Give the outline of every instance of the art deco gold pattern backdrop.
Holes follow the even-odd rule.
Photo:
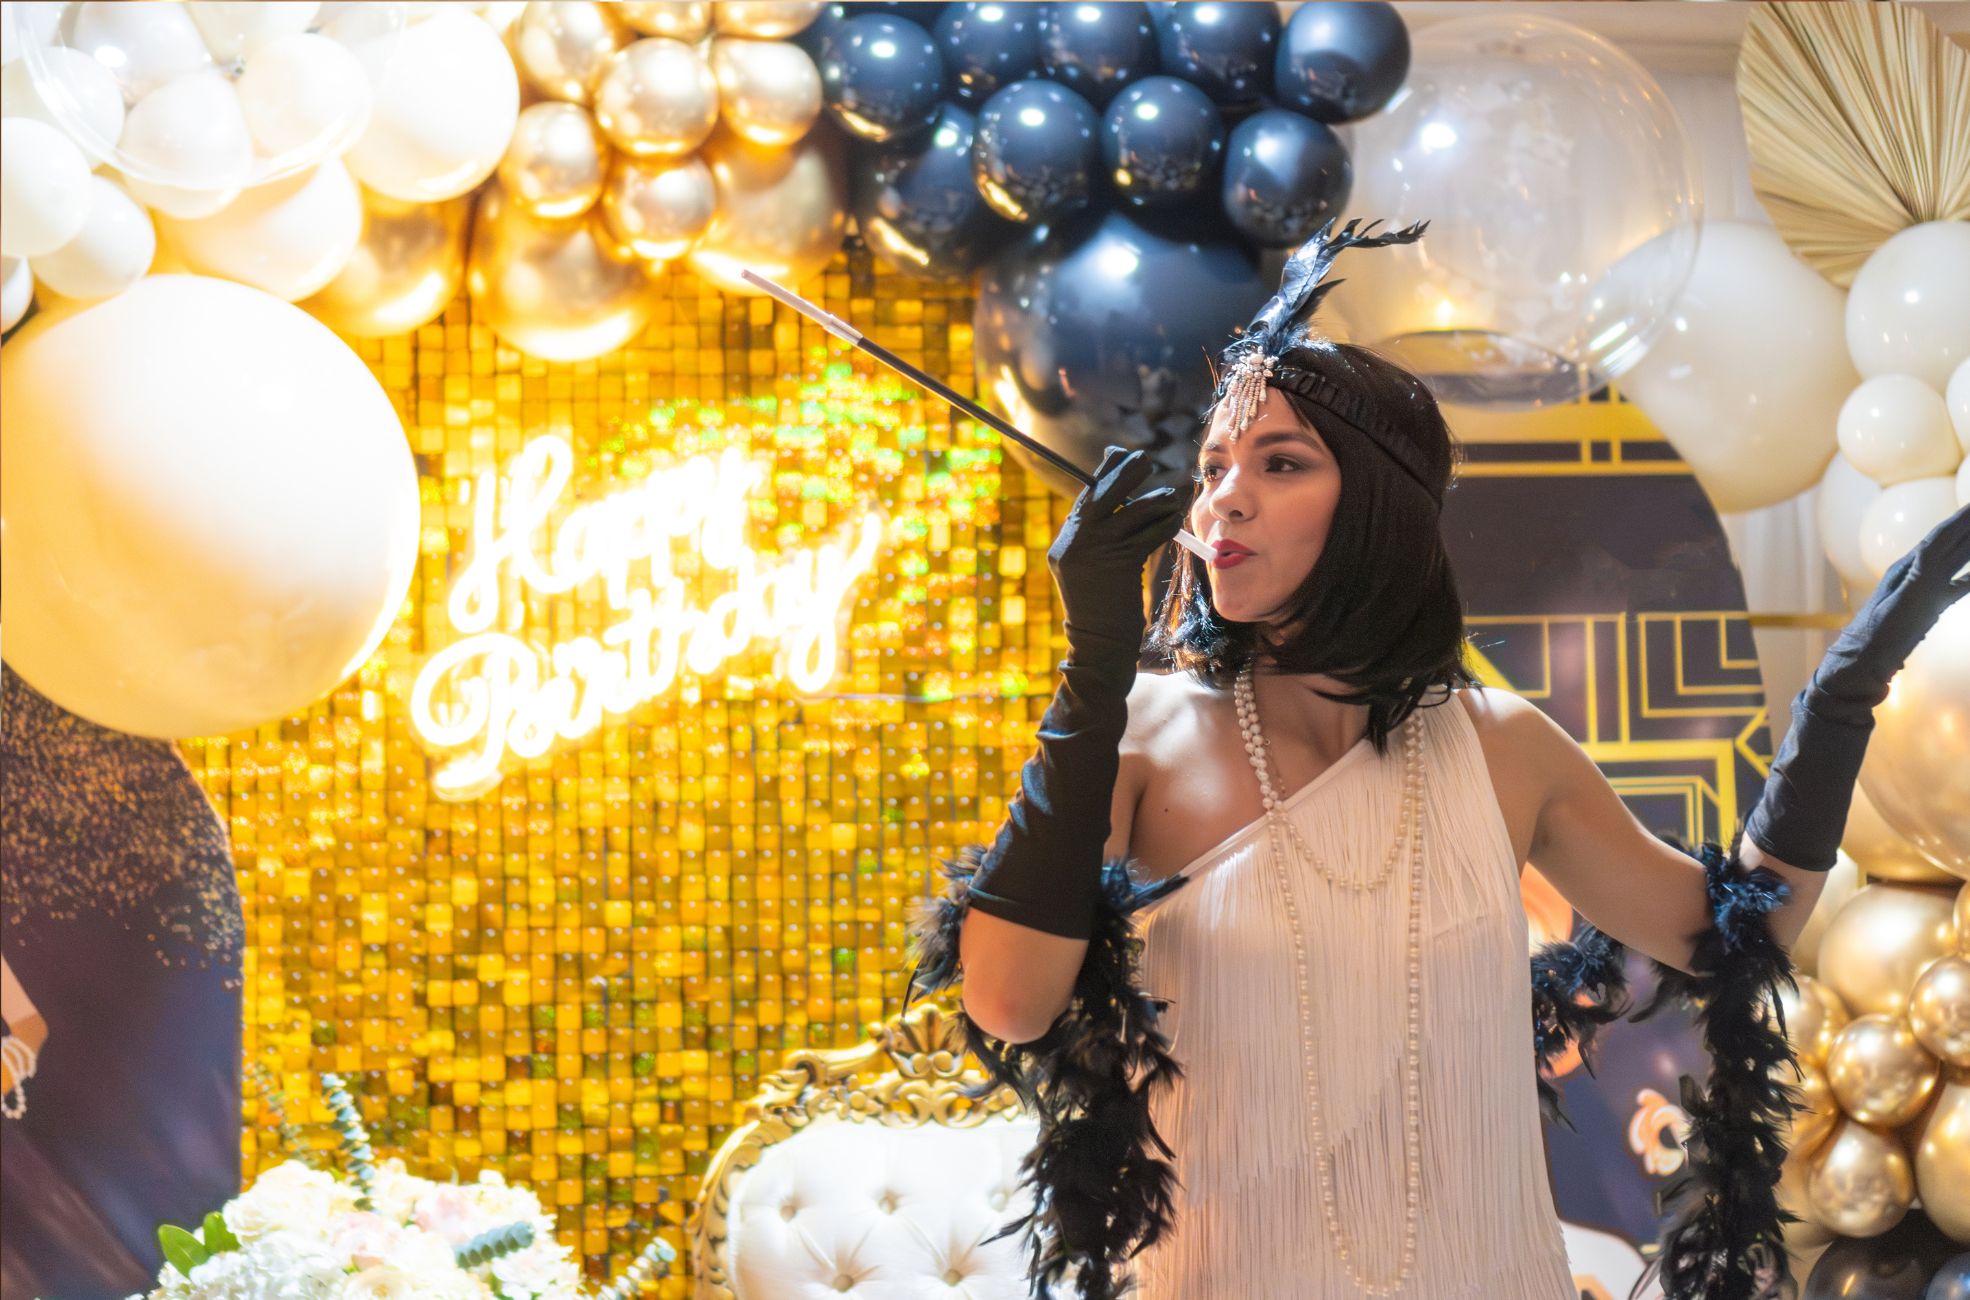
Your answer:
[[[991,835],[1052,684],[1054,612],[1044,553],[1063,507],[998,452],[997,439],[894,380],[768,300],[725,297],[683,271],[665,277],[654,321],[634,345],[587,364],[547,364],[518,354],[475,321],[464,297],[412,336],[352,341],[398,404],[419,468],[424,520],[417,577],[384,646],[358,674],[303,716],[183,748],[230,828],[248,916],[246,1059],[269,1066],[299,1120],[321,1069],[348,1076],[382,1155],[469,1178],[486,1167],[536,1188],[594,1274],[614,1273],[659,1229],[681,1254],[662,1295],[687,1295],[682,1220],[700,1174],[756,1080],[793,1047],[848,1045],[900,1004],[906,978],[905,923],[934,858]],[[445,600],[470,551],[475,483],[543,434],[561,434],[578,454],[570,497],[589,502],[688,456],[737,445],[772,472],[752,493],[746,539],[765,564],[838,535],[869,508],[887,517],[875,565],[849,589],[836,676],[818,698],[803,699],[773,675],[770,646],[740,655],[535,760],[507,758],[502,781],[469,803],[440,800],[431,781],[442,762],[410,725],[411,685],[428,655],[456,640]],[[900,354],[971,392],[970,303],[963,293],[873,270],[866,254],[848,254],[802,290]],[[600,631],[612,617],[592,582],[561,598],[525,597],[518,634],[543,646]],[[278,1160],[277,1129],[249,1092],[243,1173]],[[726,584],[679,553],[677,574],[699,609]]]

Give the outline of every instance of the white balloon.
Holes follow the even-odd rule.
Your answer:
[[[1918,479],[1884,488],[1864,512],[1860,532],[1860,550],[1864,561],[1876,580],[1956,508],[1956,485],[1952,475]]]
[[[89,164],[77,146],[62,132],[44,122],[28,117],[0,117],[0,210],[0,254],[11,257],[32,257],[55,250],[76,236],[86,220],[91,197]]]
[[[92,165],[100,165],[114,151],[126,114],[120,87],[108,69],[82,53],[61,46],[44,51],[43,86],[37,87],[25,59],[7,65],[0,75],[0,116],[36,118],[70,135]]]
[[[1835,454],[1820,483],[1815,503],[1817,525],[1826,557],[1851,592],[1866,593],[1879,579],[1862,556],[1860,542],[1862,521],[1868,508],[1881,493],[1879,485],[1851,465],[1843,455]]]
[[[402,31],[376,94],[369,124],[345,157],[351,172],[366,186],[386,196],[408,202],[438,202],[475,188],[494,171],[512,135],[519,109],[519,84],[512,58],[491,27],[468,11],[444,9]],[[355,51],[360,58],[388,35],[364,40]]]
[[[211,56],[185,5],[88,0],[76,9],[68,45],[108,68],[116,76],[127,102],[134,103],[166,83],[187,74],[211,67]]]
[[[237,86],[249,132],[264,153],[276,155],[317,145],[327,136],[342,134],[345,143],[359,136],[367,122],[371,98],[370,84],[360,61],[347,47],[321,34],[302,33],[278,37],[256,48]]]
[[[360,192],[340,160],[331,159],[313,168],[245,192],[216,215],[192,221],[166,217],[159,221],[166,238],[194,271],[240,281],[292,302],[313,294],[334,279],[353,253],[362,233],[363,212]]]
[[[1688,281],[1662,332],[1621,382],[1622,389],[1661,430],[1692,469],[1720,511],[1746,511],[1775,503],[1802,492],[1821,477],[1836,446],[1835,417],[1845,396],[1860,382],[1845,353],[1841,293],[1793,255],[1770,226],[1734,222],[1708,222]]]
[[[253,159],[252,142],[234,85],[217,71],[197,72],[166,83],[131,107],[122,138],[119,167],[130,181],[133,194],[153,206],[176,215],[187,215],[172,199],[179,191],[211,196],[238,189],[249,179]]]
[[[304,709],[360,667],[380,642],[404,601],[417,553],[420,509],[415,468],[394,405],[361,359],[308,313],[248,287],[198,276],[150,276],[125,293],[46,322],[38,318],[0,352],[0,436],[8,452],[0,482],[0,586],[8,662],[36,689],[80,716],[125,732],[172,738],[230,733]]]
[[[28,44],[48,44],[60,22],[64,6],[59,4],[35,3],[30,0],[0,0],[0,65],[12,65]]]
[[[94,194],[88,219],[78,236],[56,251],[34,259],[32,265],[37,280],[66,298],[87,302],[121,293],[143,276],[152,263],[156,248],[156,235],[150,215],[111,179],[92,176]]]
[[[1889,374],[1864,380],[1843,403],[1836,422],[1841,453],[1858,469],[1883,486],[1952,472],[1962,458],[1942,395],[1922,381],[1909,375]]]
[[[282,0],[278,3],[266,3],[262,0],[189,0],[187,7],[211,54],[221,61],[230,61],[241,56],[255,54],[260,45],[287,35],[306,31],[313,22],[320,6],[310,0]]]
[[[1846,335],[1853,362],[1864,377],[1896,372],[1913,375],[1938,391],[1945,389],[1952,370],[1970,356],[1970,221],[1936,221],[1912,226],[1893,235],[1869,256],[1853,280],[1846,307]]]
[[[33,300],[34,282],[30,265],[26,259],[0,258],[0,332],[12,329],[22,318]]]
[[[1956,504],[1960,507],[1970,505],[1970,457],[1966,457],[1965,461],[1959,466],[1955,481]]]
[[[1970,458],[1970,359],[1966,359],[1963,363],[1959,364],[1951,376],[1945,394],[1945,399],[1956,438],[1965,456]]]

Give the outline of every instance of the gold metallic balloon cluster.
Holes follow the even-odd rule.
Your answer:
[[[1804,1221],[1787,1230],[1790,1247],[1803,1254],[1837,1237],[1870,1237],[1892,1229],[1916,1203],[1940,1229],[1958,1241],[1970,1242],[1970,884],[1916,884],[1886,880],[1863,885],[1836,906],[1819,939],[1816,975],[1800,974],[1798,992],[1780,1003],[1801,1070],[1795,1079],[1804,1106],[1794,1116],[1780,1199]]]
[[[651,318],[655,271],[679,258],[723,289],[751,292],[737,274],[747,265],[785,283],[805,279],[827,263],[844,234],[846,196],[840,159],[825,139],[808,137],[822,106],[821,76],[806,52],[784,39],[805,27],[821,9],[819,3],[598,3],[593,0],[532,0],[507,30],[508,44],[530,97],[473,226],[467,283],[481,315],[502,338],[529,354],[558,362],[593,358],[623,346]]]

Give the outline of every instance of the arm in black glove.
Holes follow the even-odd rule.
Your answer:
[[[1970,559],[1970,506],[1946,519],[1887,571],[1866,605],[1840,634],[1791,708],[1793,721],[1758,802],[1745,823],[1745,837],[1783,864],[1814,872],[1832,868],[1873,724],[1873,710],[1887,695],[1889,682],[1943,612],[1970,591],[1970,577],[1961,576]]]
[[[1023,767],[1022,787],[971,882],[971,908],[1037,930],[1083,940],[1094,934],[1100,873],[1127,714],[1144,633],[1143,568],[1150,554],[1176,534],[1186,508],[1170,485],[1130,498],[1155,469],[1146,453],[1110,446],[1096,471],[1094,483],[1080,494],[1047,555],[1065,609],[1068,650],[1058,687],[1037,731],[1038,749]]]

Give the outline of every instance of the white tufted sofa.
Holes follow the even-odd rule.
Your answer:
[[[958,1024],[938,1004],[928,1001],[882,1026],[863,1045],[838,1051],[795,1051],[746,1106],[745,1119],[713,1157],[691,1222],[697,1300],[815,1300],[840,1294],[864,1300],[1024,1300],[1024,1231],[985,1245],[982,1240],[1028,1209],[1030,1197],[1018,1184],[1020,1162],[1036,1137],[1037,1124],[1004,1089],[979,1104],[965,1100],[960,1088],[984,1077],[964,1054]]]

